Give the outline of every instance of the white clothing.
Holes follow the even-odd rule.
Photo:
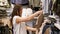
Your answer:
[[[29,16],[33,13],[31,8],[27,8],[27,12],[26,16],[28,17]],[[26,23],[28,26],[33,27],[33,25],[32,21],[30,21]],[[29,34],[32,34],[32,31],[29,31]]]
[[[16,34],[27,34],[26,31],[25,27],[25,23],[24,22],[17,24],[16,22],[16,18],[20,17],[18,16],[14,16],[13,19],[13,33]]]
[[[23,16],[21,17],[27,17],[31,15],[33,13],[31,8],[23,8],[22,13]],[[31,27],[33,27],[33,25],[32,21],[28,21],[30,22],[24,23]],[[32,31],[29,31],[29,34],[32,34]]]
[[[22,13],[23,16],[21,17],[28,17],[29,16],[33,13],[31,8],[23,8]],[[30,22],[25,23],[31,27],[33,26],[33,25],[32,21],[28,21]]]
[[[26,25],[25,25],[25,22],[23,22],[18,24],[16,23],[16,18],[18,18],[19,16],[15,16],[13,17],[13,32],[14,34],[27,34],[26,29],[25,27]],[[30,11],[30,8],[27,9],[26,8],[23,8],[23,10],[22,10],[22,17],[27,17],[27,15],[29,14],[29,16],[31,11]],[[29,9],[29,10],[28,10]],[[30,12],[29,12],[30,11]]]
[[[49,6],[48,0],[41,0],[42,4],[43,13],[46,14],[44,13],[48,13],[48,4]]]

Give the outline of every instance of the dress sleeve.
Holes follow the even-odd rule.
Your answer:
[[[18,16],[14,16],[13,19],[13,25],[16,24],[16,18],[20,17]]]

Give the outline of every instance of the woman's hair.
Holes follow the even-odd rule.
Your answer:
[[[13,9],[13,11],[11,15],[11,23],[12,25],[12,20],[14,16],[21,16],[22,12],[22,6],[20,5],[15,5]]]
[[[17,15],[20,16],[21,16],[20,11],[22,12],[22,8],[21,5],[15,5],[13,9],[12,16],[11,14],[12,17]]]

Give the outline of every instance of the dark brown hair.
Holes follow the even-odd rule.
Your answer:
[[[15,5],[13,9],[13,11],[11,15],[11,21],[10,19],[11,23],[12,25],[12,20],[14,16],[21,16],[22,12],[22,6],[20,5]]]

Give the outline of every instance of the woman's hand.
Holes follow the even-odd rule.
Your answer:
[[[43,12],[42,10],[40,11],[38,11],[31,15],[27,17],[19,17],[16,19],[16,23],[27,22],[33,19],[34,19],[34,17],[39,15],[40,13],[42,16]]]
[[[43,10],[39,10],[41,11],[38,11],[38,14],[43,14]]]
[[[26,29],[30,31],[37,31],[37,28],[33,28],[28,26],[26,26]]]

